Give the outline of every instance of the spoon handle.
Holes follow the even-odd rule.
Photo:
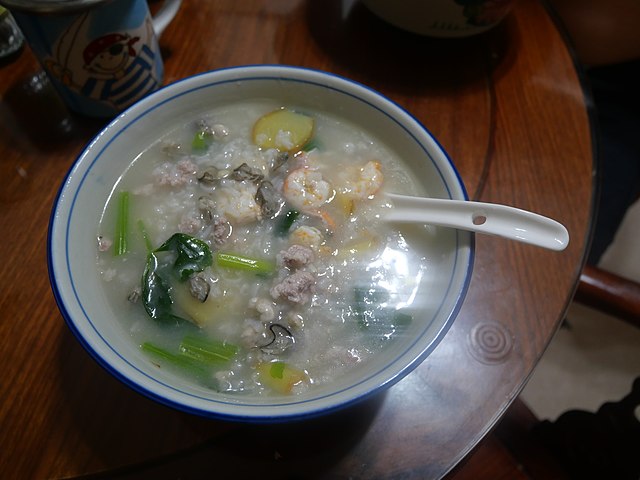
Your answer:
[[[567,229],[559,222],[532,212],[500,204],[406,196],[395,194],[386,194],[393,207],[384,215],[385,221],[404,223],[421,223],[449,227],[481,233],[495,235],[557,251],[563,250],[568,246],[569,236]]]

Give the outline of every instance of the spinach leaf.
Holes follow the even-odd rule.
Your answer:
[[[161,275],[161,269],[157,254],[159,252],[175,252],[176,256],[173,267],[180,281],[186,281],[193,273],[202,271],[213,263],[213,258],[209,246],[203,241],[181,233],[177,233],[158,248],[149,252],[142,279],[142,297],[145,310],[152,319],[165,323],[181,323],[186,320],[174,314],[172,306],[173,302],[170,283]]]
[[[147,313],[152,319],[164,322],[179,322],[183,319],[172,314],[172,307],[173,301],[170,294],[170,286],[158,272],[158,261],[157,257],[154,253],[150,253],[147,258],[147,262],[145,268],[142,279],[142,295],[144,307]]]
[[[153,252],[157,252],[176,251],[177,257],[174,264],[174,268],[177,272],[181,281],[187,280],[193,273],[202,271],[207,267],[212,265],[213,259],[209,246],[205,242],[201,240],[182,233],[176,233],[168,240]]]

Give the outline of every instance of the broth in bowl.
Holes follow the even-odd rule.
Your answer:
[[[470,282],[474,246],[470,232],[426,226],[386,224],[380,216],[390,208],[386,192],[466,200],[464,188],[449,158],[428,131],[405,110],[369,88],[331,73],[280,65],[258,65],[221,69],[182,79],[141,100],[112,121],[85,148],[65,178],[52,211],[48,242],[49,273],[55,299],[69,328],[94,359],[129,387],[165,405],[195,414],[238,421],[275,422],[322,415],[360,401],[398,382],[432,353],[454,321]]]
[[[411,331],[414,323],[422,321],[413,304],[425,286],[422,281],[428,267],[427,228],[397,230],[380,219],[388,204],[385,191],[424,195],[424,189],[414,178],[411,170],[378,139],[346,120],[324,112],[264,99],[221,106],[184,121],[135,157],[116,184],[103,211],[97,234],[97,267],[108,296],[124,329],[154,367],[172,372],[213,391],[232,396],[298,396],[327,385],[372,361],[375,356]]]

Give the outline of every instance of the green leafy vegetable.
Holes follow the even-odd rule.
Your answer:
[[[202,153],[206,151],[210,145],[213,139],[213,133],[207,129],[204,129],[196,132],[192,141],[192,151],[199,153]]]
[[[359,287],[354,287],[354,299],[357,303],[367,305],[380,305],[385,303],[389,301],[389,291],[382,289]]]
[[[175,252],[176,258],[173,268],[181,281],[187,280],[191,274],[202,271],[213,263],[213,257],[207,244],[201,240],[197,239],[185,234],[176,233],[162,245],[148,254],[144,272],[142,278],[142,297],[145,310],[152,319],[164,322],[181,322],[185,320],[174,314],[172,306],[173,302],[170,284],[160,273],[160,265],[157,254],[159,252]],[[142,225],[143,234],[147,248],[151,249],[150,242]]]
[[[300,212],[296,210],[289,210],[279,221],[275,228],[275,232],[277,236],[282,237],[287,235],[291,227],[300,214]]]
[[[217,252],[216,257],[216,261],[219,266],[224,267],[241,270],[251,271],[257,274],[261,274],[261,275],[273,273],[275,270],[275,264],[269,261],[236,254],[229,253]]]
[[[388,291],[383,289],[368,287],[354,287],[354,301],[351,307],[351,314],[357,321],[360,327],[370,333],[372,336],[381,340],[388,340],[395,334],[408,326],[413,320],[412,315],[404,311],[394,309],[389,305],[390,295]]]
[[[119,193],[118,200],[117,219],[115,232],[114,255],[121,255],[126,253],[128,248],[128,228],[129,206],[129,192],[125,191]]]
[[[147,313],[152,319],[165,323],[173,322],[180,323],[183,319],[173,314],[172,307],[173,301],[170,292],[170,287],[167,281],[158,272],[159,263],[157,257],[154,253],[150,253],[147,258],[147,262],[145,268],[142,279],[142,297],[144,307]]]
[[[312,138],[303,146],[301,150],[305,152],[309,152],[315,149],[320,149],[320,145],[316,138]]]
[[[186,280],[194,273],[202,271],[213,263],[213,258],[209,247],[205,242],[201,240],[182,233],[176,233],[168,240],[153,252],[163,252],[172,251],[177,254],[174,267],[182,281]]]
[[[383,307],[389,299],[389,295],[387,291],[373,288],[354,287],[354,301],[353,312],[359,323],[363,327],[367,327],[380,322],[379,318]]]
[[[405,327],[409,325],[413,321],[413,317],[409,314],[401,311],[402,310],[395,310],[393,317],[393,322],[394,326],[399,327]]]
[[[150,342],[146,342],[140,345],[141,350],[163,362],[179,368],[185,371],[191,375],[203,379],[210,379],[212,371],[229,361],[238,352],[238,347],[227,343],[212,339],[194,335],[187,335],[182,340],[176,351],[167,349],[156,345]]]
[[[142,220],[138,220],[137,224],[143,238],[147,252],[150,253],[153,251],[153,246],[147,232],[143,222]]]
[[[238,352],[238,347],[228,343],[200,336],[193,335],[189,335],[184,337],[180,344],[179,349],[182,355],[193,359],[205,364],[218,364],[229,360]]]
[[[145,342],[140,347],[144,352],[160,360],[182,369],[195,376],[201,376],[206,374],[206,368],[191,358],[180,354],[172,352],[149,342]]]

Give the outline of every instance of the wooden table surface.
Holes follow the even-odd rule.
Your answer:
[[[264,426],[239,425],[191,416],[154,403],[112,378],[88,356],[67,328],[57,308],[49,284],[46,260],[47,222],[58,187],[77,154],[105,122],[70,116],[50,89],[29,49],[0,64],[0,232],[0,478],[70,478],[107,472],[103,478],[225,478],[235,472],[237,478],[439,478],[446,475],[487,434],[521,390],[558,327],[572,297],[588,245],[593,213],[595,178],[590,124],[583,90],[567,46],[542,4],[534,0],[521,0],[501,26],[479,37],[443,41],[410,35],[386,25],[357,3],[348,12],[335,0],[184,0],[177,17],[161,37],[168,83],[202,71],[240,64],[275,63],[314,67],[346,76],[379,90],[412,112],[440,141],[457,166],[472,199],[509,204],[555,218],[567,226],[572,238],[568,249],[559,253],[488,236],[477,236],[474,275],[463,308],[444,340],[421,366],[381,396],[329,417],[295,424]]]

